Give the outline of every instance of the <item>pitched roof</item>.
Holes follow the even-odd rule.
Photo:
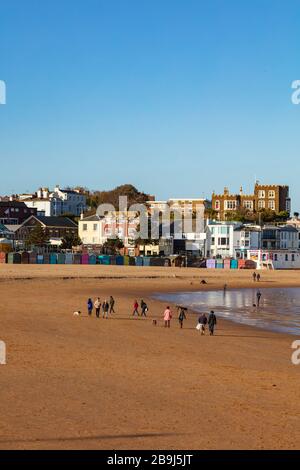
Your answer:
[[[83,221],[99,221],[105,217],[100,217],[96,214],[95,214],[93,215],[92,215],[85,217],[82,219],[80,220]]]
[[[29,220],[33,219],[32,218],[37,220],[41,222],[44,226],[49,227],[73,228],[77,228],[77,224],[72,220],[67,217],[61,217],[35,216],[31,216],[25,221],[23,225],[27,224]]]
[[[0,208],[3,207],[7,208],[8,207],[26,208],[26,204],[24,202],[16,201],[0,201]]]
[[[6,232],[6,233],[10,231],[6,226],[0,223],[0,232]]]
[[[63,189],[59,188],[59,191],[63,193],[70,194],[79,195],[77,196],[82,196],[85,194],[82,194],[76,191],[67,189]]]
[[[67,217],[54,217],[40,216],[35,217],[43,224],[46,226],[57,227],[65,227],[76,228],[77,224],[72,220]]]

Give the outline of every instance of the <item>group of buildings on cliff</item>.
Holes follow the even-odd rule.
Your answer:
[[[296,217],[290,219],[291,203],[288,186],[280,185],[263,185],[256,182],[253,194],[244,194],[241,187],[238,194],[231,194],[227,187],[222,194],[213,193],[211,199],[171,199],[164,201],[149,200],[146,204],[146,216],[150,231],[147,240],[134,240],[141,225],[141,213],[135,208],[124,211],[112,210],[100,215],[89,213],[85,195],[81,190],[62,189],[57,185],[51,193],[48,189],[39,189],[35,194],[21,194],[0,200],[0,238],[10,239],[21,246],[29,231],[40,225],[46,231],[52,246],[59,247],[62,239],[67,235],[79,235],[82,242],[82,249],[88,251],[100,251],[104,244],[113,236],[123,240],[123,252],[130,255],[163,256],[196,256],[204,258],[217,258],[251,259],[263,266],[271,266],[281,268],[300,267],[300,220]],[[278,215],[268,222],[266,216]]]

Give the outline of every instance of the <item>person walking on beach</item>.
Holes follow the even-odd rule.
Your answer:
[[[257,281],[259,282],[261,278],[261,276],[258,272],[257,277]]]
[[[262,295],[260,291],[257,291],[256,297],[257,299],[257,307],[261,306],[260,305],[260,303],[261,297]]]
[[[178,319],[181,330],[183,327],[183,323],[186,318],[185,309],[183,307],[179,307],[179,315]]]
[[[252,276],[253,276],[253,281],[255,282],[257,277],[256,272],[254,272]]]
[[[101,302],[99,297],[95,300],[94,305],[96,312],[96,317],[99,318],[100,316]]]
[[[88,315],[91,316],[93,311],[93,303],[91,299],[92,298],[89,298],[87,304],[88,311]]]
[[[141,314],[142,318],[143,316],[145,317],[147,316],[148,308],[147,304],[143,301],[145,300],[141,300],[141,310],[142,310]]]
[[[210,335],[211,336],[215,335],[214,334],[214,330],[217,323],[216,315],[215,315],[214,311],[211,311],[209,315],[208,322],[209,329]]]
[[[110,298],[109,302],[110,308],[109,313],[112,314],[110,313],[115,313],[114,307],[115,303],[115,301],[113,297],[114,296],[110,296]]]
[[[102,307],[103,311],[103,318],[109,319],[108,318],[109,308],[109,304],[106,299],[103,303]]]
[[[137,300],[135,300],[133,307],[133,315],[134,317],[136,313],[138,317],[139,315],[138,308],[139,306]]]
[[[205,314],[206,313],[204,313],[200,315],[198,321],[197,329],[200,331],[201,335],[204,335],[205,333],[205,327],[207,323],[207,318]]]
[[[169,306],[168,305],[164,313],[164,324],[165,328],[170,328],[170,325],[172,317],[172,313]]]

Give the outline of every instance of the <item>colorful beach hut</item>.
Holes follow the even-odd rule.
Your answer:
[[[97,258],[95,254],[90,254],[89,257],[89,264],[92,265],[96,265],[97,259]]]
[[[66,253],[65,256],[65,263],[66,265],[70,265],[73,264],[73,254],[71,253]]]
[[[42,265],[40,264],[44,264],[44,255],[40,254],[38,254],[37,257],[37,264]]]
[[[21,263],[24,264],[29,264],[29,253],[27,252],[22,252],[21,257]]]
[[[2,252],[0,252],[0,264],[5,264],[7,261],[7,257],[6,253]]]
[[[231,260],[231,261],[230,265],[231,269],[238,269],[238,260]]]
[[[52,265],[57,264],[57,254],[55,253],[51,253],[50,256],[50,264]]]
[[[37,262],[37,256],[36,252],[30,252],[29,255],[29,263],[32,264],[36,264]]]
[[[48,253],[44,253],[44,264],[50,264],[50,254]]]
[[[209,269],[215,269],[216,267],[216,261],[213,259],[208,259],[206,262],[206,267]]]
[[[58,253],[57,258],[57,264],[65,264],[65,260],[66,258],[64,253]]]

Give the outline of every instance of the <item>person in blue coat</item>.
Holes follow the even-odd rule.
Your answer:
[[[91,299],[92,298],[89,298],[87,304],[88,311],[88,315],[91,316],[93,311],[93,303]]]

